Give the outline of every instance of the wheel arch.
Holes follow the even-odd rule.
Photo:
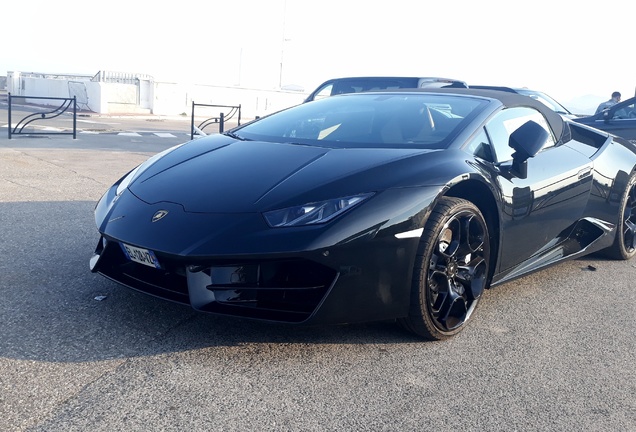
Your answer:
[[[488,227],[491,256],[490,263],[488,286],[492,279],[498,262],[500,238],[500,225],[499,208],[492,190],[482,181],[475,179],[469,179],[453,185],[444,193],[444,196],[461,198],[471,202],[478,207],[484,218]]]

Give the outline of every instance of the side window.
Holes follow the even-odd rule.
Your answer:
[[[489,139],[484,129],[483,128],[470,140],[465,148],[468,152],[484,160],[493,161],[493,156]]]
[[[636,118],[636,104],[632,104],[621,107],[621,108],[614,111],[612,119],[631,119]]]
[[[333,83],[330,83],[319,90],[314,96],[313,100],[317,100],[322,99],[326,97],[331,96],[333,87]]]
[[[490,120],[486,126],[486,130],[491,140],[492,145],[496,162],[503,162],[512,160],[512,155],[514,151],[509,145],[509,137],[515,130],[530,120],[534,121],[543,127],[548,133],[548,138],[542,148],[542,152],[545,148],[551,147],[555,145],[555,140],[554,135],[543,115],[538,111],[532,108],[526,107],[517,107],[504,110],[497,114],[494,118]]]

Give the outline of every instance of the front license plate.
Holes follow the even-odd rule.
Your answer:
[[[157,258],[153,251],[129,245],[122,243],[120,243],[123,251],[129,260],[148,266],[159,269],[161,268]]]

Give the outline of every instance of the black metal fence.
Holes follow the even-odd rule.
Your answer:
[[[76,97],[68,98],[51,97],[23,96],[16,97],[8,93],[8,138],[11,139],[13,135],[23,134],[34,135],[72,135],[76,140],[77,130],[77,106]],[[13,99],[28,100],[56,100],[60,101],[60,105],[56,108],[44,111],[43,107],[37,107],[39,110],[24,117],[14,125],[12,121],[12,107]],[[72,132],[64,132],[66,131],[54,132],[49,130],[45,131],[39,131],[35,130],[25,131],[26,127],[36,121],[52,119],[61,115],[72,108],[73,117],[73,125]]]
[[[191,127],[191,139],[193,139],[195,134],[198,135],[207,135],[203,130],[208,126],[212,124],[218,124],[219,128],[218,132],[220,133],[224,132],[225,124],[236,116],[238,125],[241,125],[241,105],[233,106],[221,105],[199,104],[192,102]],[[222,109],[218,116],[209,117],[195,126],[195,107],[220,108]]]

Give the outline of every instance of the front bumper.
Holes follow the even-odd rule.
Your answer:
[[[336,222],[323,227],[301,227],[270,229],[259,214],[206,214],[186,213],[178,204],[166,203],[146,204],[127,192],[116,199],[110,190],[96,207],[96,221],[101,237],[90,263],[91,270],[123,285],[154,296],[191,306],[198,311],[283,322],[323,324],[381,320],[406,316],[408,312],[413,267],[420,237],[400,235],[422,227],[435,189],[403,189],[379,195]],[[122,250],[121,243],[153,251],[161,267],[156,268],[130,261]],[[158,222],[152,222],[152,217],[161,209],[170,214]]]
[[[199,311],[285,322],[304,322],[311,316],[337,280],[339,272],[326,266],[301,258],[230,260],[209,261],[187,259],[160,253],[156,254],[162,268],[157,269],[128,260],[122,250],[118,241],[102,237],[91,260],[91,270],[130,288],[164,299],[191,306]]]

